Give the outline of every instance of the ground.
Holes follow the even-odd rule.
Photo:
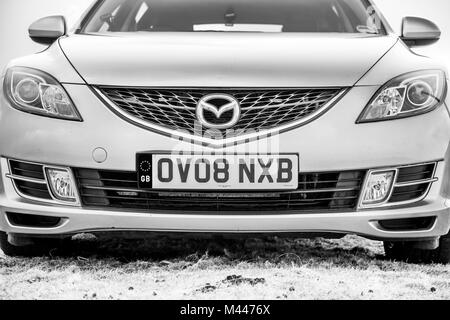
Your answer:
[[[7,257],[0,253],[0,300],[13,299],[195,299],[419,299],[450,299],[450,267],[442,265],[422,265],[393,262],[385,259],[382,243],[366,240],[352,235],[340,240],[299,240],[278,238],[216,241],[208,240],[180,240],[164,238],[134,241],[77,239],[63,250],[53,250],[45,257],[29,259]]]

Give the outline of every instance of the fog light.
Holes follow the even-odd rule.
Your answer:
[[[65,169],[60,169],[46,168],[49,183],[54,197],[59,200],[73,203],[77,202],[76,188],[72,179],[71,175],[69,171]]]
[[[372,172],[370,173],[363,191],[363,195],[362,206],[368,206],[379,205],[385,203],[388,199],[390,195],[393,185],[396,174],[396,171],[387,171],[383,172]]]

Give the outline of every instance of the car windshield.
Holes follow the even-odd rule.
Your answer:
[[[103,0],[98,3],[87,17],[81,29],[83,33],[140,32],[287,32],[322,33],[352,33],[385,34],[385,29],[371,2],[367,0],[220,0]]]

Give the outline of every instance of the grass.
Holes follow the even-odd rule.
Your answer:
[[[165,238],[138,241],[124,240],[101,241],[95,240],[75,240],[68,249],[51,251],[48,256],[30,259],[6,257],[0,254],[0,299],[219,299],[450,299],[450,267],[442,265],[416,265],[388,261],[384,258],[382,244],[353,236],[349,236],[341,240],[299,240],[278,238],[237,240],[180,240]]]

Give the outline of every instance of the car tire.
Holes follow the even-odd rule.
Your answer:
[[[37,239],[33,241],[33,244],[24,246],[18,246],[11,244],[8,240],[8,236],[5,232],[0,232],[0,248],[6,256],[15,257],[34,257],[48,255],[52,250],[61,247],[62,241],[58,239]]]
[[[440,246],[438,249],[438,254],[437,252],[438,258],[440,263],[449,264],[450,264],[450,233],[440,239]]]
[[[424,250],[415,248],[414,243],[410,242],[384,242],[384,246],[385,252],[386,257],[391,260],[412,263],[435,263],[450,264],[450,233],[445,236],[441,237],[438,248],[434,250]]]

